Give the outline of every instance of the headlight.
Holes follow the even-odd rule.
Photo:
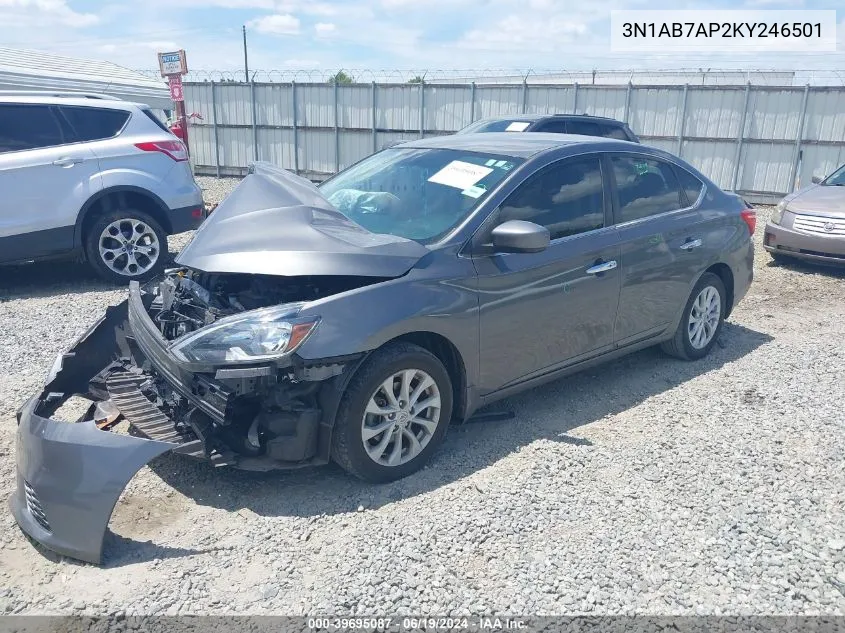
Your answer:
[[[279,358],[293,352],[311,333],[319,321],[316,317],[296,318],[304,303],[294,303],[251,311],[221,319],[178,340],[171,348],[173,354],[184,361],[206,363],[246,363]]]
[[[785,200],[781,200],[776,207],[770,218],[770,222],[774,224],[779,224],[781,221],[783,212],[787,210],[787,204]]]

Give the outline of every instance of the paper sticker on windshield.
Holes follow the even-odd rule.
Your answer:
[[[508,164],[507,161],[504,160],[500,160],[495,163],[495,165],[496,167],[503,168]]]
[[[484,164],[488,167],[490,167],[494,166],[497,161],[495,160],[497,159],[490,159]]]
[[[521,132],[527,129],[531,122],[514,121],[509,124],[505,130],[505,131],[510,132]]]
[[[634,164],[635,170],[638,175],[643,175],[649,172],[649,167],[647,162],[643,161],[641,162],[635,162]]]
[[[452,161],[442,169],[429,178],[428,181],[464,190],[474,185],[479,181],[492,172],[492,168],[461,161]]]
[[[482,187],[474,185],[462,191],[462,194],[474,198],[478,198],[485,193],[486,193],[486,189]]]

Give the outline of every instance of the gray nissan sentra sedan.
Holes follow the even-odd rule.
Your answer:
[[[765,226],[764,247],[774,258],[793,257],[820,263],[845,265],[845,164],[824,180],[815,179],[813,184],[790,194],[781,201]]]
[[[385,482],[409,475],[429,460],[452,422],[469,418],[482,405],[582,368],[655,344],[681,359],[697,360],[711,351],[724,321],[752,283],[754,210],[673,155],[634,143],[583,136],[492,133],[441,137],[411,142],[370,156],[318,187],[285,171],[259,163],[202,226],[168,272],[143,286],[132,281],[127,301],[110,308],[69,351],[58,356],[43,389],[20,409],[17,448],[17,489],[10,506],[24,531],[51,549],[87,561],[99,562],[106,525],[121,490],[141,466],[167,450],[251,471],[335,462],[366,481]],[[92,401],[86,413],[74,423],[50,419],[74,393]],[[115,432],[128,425],[133,434]]]

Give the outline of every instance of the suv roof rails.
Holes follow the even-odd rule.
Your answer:
[[[122,101],[119,97],[103,93],[80,92],[70,91],[31,90],[0,90],[0,96],[21,96],[73,98],[82,98],[93,99]]]

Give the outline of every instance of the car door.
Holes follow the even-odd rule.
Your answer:
[[[613,330],[620,287],[618,236],[610,224],[609,191],[602,173],[602,163],[599,153],[560,160],[544,168],[524,181],[506,198],[481,229],[472,255],[478,276],[480,315],[480,390],[488,393],[610,349],[613,342]],[[493,251],[489,236],[494,227],[508,220],[526,220],[548,227],[552,243],[540,253],[498,253]]]
[[[76,142],[65,122],[61,120],[54,107],[44,104],[13,104],[1,103],[0,108],[0,222],[0,261],[15,261],[72,250],[77,215],[84,203],[102,187],[97,159],[87,147]]]
[[[621,346],[651,337],[665,330],[670,325],[685,302],[692,282],[703,268],[703,229],[696,199],[691,204],[679,182],[675,166],[666,161],[635,153],[613,153],[606,156],[606,171],[611,177],[614,217],[621,245],[621,292],[615,327],[615,341]]]

